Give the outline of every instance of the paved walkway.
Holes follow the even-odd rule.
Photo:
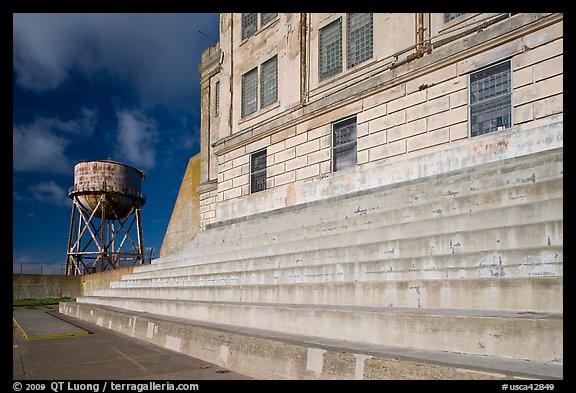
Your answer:
[[[163,348],[146,343],[101,327],[78,320],[73,320],[59,313],[56,306],[24,309],[17,308],[13,309],[13,380],[110,380],[245,380],[250,378],[230,371],[213,364]]]

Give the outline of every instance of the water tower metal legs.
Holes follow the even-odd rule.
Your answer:
[[[134,206],[126,217],[119,218],[108,199],[106,194],[102,194],[97,206],[89,216],[80,206],[78,199],[74,197],[72,211],[66,262],[66,275],[78,275],[114,269],[121,267],[140,264],[144,264],[144,246],[141,222],[141,209]],[[132,239],[131,234],[134,224],[137,238],[136,244]],[[113,219],[107,218],[112,215]]]

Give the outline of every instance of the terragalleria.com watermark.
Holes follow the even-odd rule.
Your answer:
[[[153,382],[155,381],[134,383],[106,381],[89,383],[85,382],[57,381],[47,383],[13,382],[13,391],[18,392],[22,391],[29,392],[50,390],[56,393],[73,391],[78,392],[91,392],[95,393],[114,392],[135,392],[140,393],[150,391],[199,391],[199,385],[194,383]]]

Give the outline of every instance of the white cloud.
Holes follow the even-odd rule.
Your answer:
[[[39,118],[30,124],[13,126],[13,171],[18,172],[47,172],[67,174],[72,173],[72,165],[65,153],[66,148],[71,142],[70,136],[89,136],[93,133],[96,122],[96,115],[94,110],[83,109],[81,117],[76,119],[65,121],[55,118]]]
[[[67,192],[64,188],[59,186],[53,181],[48,181],[46,182],[42,182],[28,188],[30,195],[30,199],[40,202],[47,203],[60,206],[72,207],[72,202],[68,196]]]
[[[64,153],[66,147],[69,143],[68,139],[57,136],[51,133],[35,127],[13,127],[13,170],[17,172],[33,172],[40,171],[67,174],[71,167]]]
[[[125,110],[117,113],[118,121],[117,146],[116,154],[122,158],[118,161],[124,162],[128,162],[140,168],[145,168],[149,169],[154,167],[156,162],[156,157],[155,144],[158,139],[158,133],[156,123],[138,111],[133,111]]]

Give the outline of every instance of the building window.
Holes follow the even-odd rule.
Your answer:
[[[346,50],[347,54],[347,69],[362,62],[372,58],[373,54],[373,17],[372,13],[350,13],[347,18],[347,46]]]
[[[242,76],[242,103],[241,107],[242,117],[246,116],[257,111],[258,101],[257,103],[258,75],[257,69],[256,67]]]
[[[277,101],[278,95],[278,67],[277,56],[275,56],[261,65],[260,104],[262,108],[266,107]]]
[[[265,149],[251,154],[251,193],[262,191],[266,189],[266,175],[267,153]]]
[[[355,166],[357,162],[357,129],[356,116],[354,116],[343,120],[333,124],[333,148],[332,165],[333,171],[338,171],[350,167]]]
[[[257,30],[257,13],[242,13],[242,40],[246,39],[253,35]]]
[[[347,15],[346,24],[346,68],[349,69],[373,57],[373,13],[352,13]],[[323,80],[339,73],[343,71],[343,40],[342,19],[339,18],[319,30],[319,79]]]
[[[278,13],[261,13],[260,16],[260,22],[261,28],[271,21],[277,17]]]
[[[259,28],[258,23],[258,13],[242,13],[242,40],[249,38],[257,32]],[[260,28],[261,28],[273,20],[278,16],[278,13],[260,13]]]
[[[469,102],[470,108],[470,115],[471,135],[472,137],[505,129],[511,127],[512,123],[511,114],[511,62],[507,61],[481,70],[470,75],[470,98]]]
[[[264,108],[278,101],[278,63],[277,56],[274,57],[260,65],[260,85],[258,82],[258,67],[251,70],[242,76],[242,93],[241,116],[245,117],[259,110],[258,105],[260,103],[260,109]]]
[[[215,104],[215,115],[216,117],[219,116],[220,95],[220,82],[218,81],[216,81],[215,86],[215,101],[214,106]]]
[[[320,80],[324,79],[342,72],[342,25],[340,18],[319,30],[319,66]]]
[[[464,13],[444,13],[443,16],[444,23],[447,23],[459,17],[460,16],[466,14]]]

